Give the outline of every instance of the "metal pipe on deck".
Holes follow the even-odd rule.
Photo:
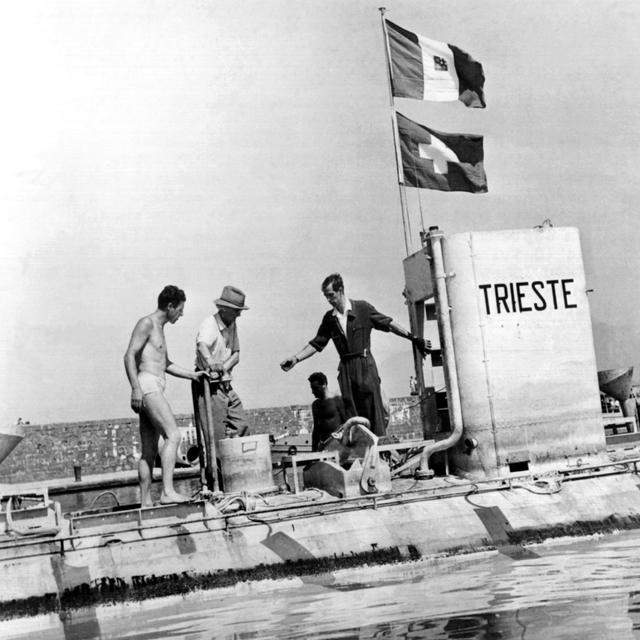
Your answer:
[[[462,435],[463,427],[461,405],[451,326],[449,301],[446,283],[447,275],[445,271],[442,247],[442,241],[444,234],[436,227],[431,227],[427,236],[427,244],[431,257],[430,266],[435,289],[436,312],[440,336],[445,380],[447,391],[450,423],[452,427],[452,433],[445,439],[425,447],[421,455],[419,468],[416,472],[416,478],[430,478],[435,474],[429,467],[429,458],[433,453],[448,449],[456,444]]]
[[[206,474],[208,489],[215,492],[218,476],[217,461],[213,413],[211,399],[211,388],[209,379],[206,375],[203,379],[204,385],[204,397],[206,424],[204,430],[203,428],[206,450]]]

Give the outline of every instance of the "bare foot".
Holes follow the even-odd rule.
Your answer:
[[[146,491],[142,490],[140,495],[140,499],[141,507],[146,508],[153,507],[154,505],[150,491]]]
[[[179,493],[175,491],[168,493],[166,493],[163,491],[160,498],[160,504],[165,504],[180,503],[189,502],[190,498],[188,496]]]

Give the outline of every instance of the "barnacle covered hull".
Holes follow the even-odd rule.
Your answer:
[[[634,527],[640,525],[640,485],[633,460],[620,465],[570,472],[547,478],[517,477],[474,483],[448,477],[417,485],[413,480],[395,481],[393,493],[349,499],[336,498],[314,489],[295,495],[268,495],[252,503],[242,496],[227,499],[221,510],[206,501],[146,509],[124,509],[62,516],[50,505],[40,513],[38,526],[20,529],[15,520],[7,524],[0,543],[0,599],[4,616],[20,611],[56,608],[64,603],[78,605],[103,599],[181,592],[196,587],[222,586],[241,580],[320,572],[364,562],[385,562],[495,549],[510,554],[522,551],[522,545],[550,537]]]

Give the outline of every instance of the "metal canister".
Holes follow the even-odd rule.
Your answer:
[[[221,439],[218,444],[218,453],[224,493],[232,493],[244,491],[251,492],[262,492],[275,491],[276,487],[273,480],[271,453],[268,433],[241,437]]]

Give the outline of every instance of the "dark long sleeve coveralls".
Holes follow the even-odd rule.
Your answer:
[[[377,436],[385,435],[387,418],[382,399],[380,385],[380,379],[375,361],[370,351],[370,338],[372,329],[388,332],[392,319],[376,310],[371,304],[363,300],[350,300],[351,308],[348,312],[346,336],[343,331],[338,320],[331,310],[324,315],[316,336],[308,343],[318,351],[322,351],[329,341],[333,341],[340,357],[338,372],[338,381],[348,417],[359,416],[367,418],[371,424],[371,429]]]

